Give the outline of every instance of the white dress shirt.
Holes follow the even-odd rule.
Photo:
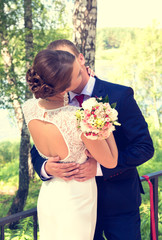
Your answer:
[[[80,94],[84,94],[84,100],[82,101],[86,100],[92,96],[92,93],[94,88],[95,82],[95,78],[91,76],[90,77],[87,83],[84,88]],[[75,96],[77,95],[79,95],[73,92],[69,92],[69,104],[73,106],[79,106],[79,102],[76,100]],[[41,175],[42,177],[47,179],[48,178],[52,178],[48,176],[45,170],[44,166],[46,162],[46,160],[42,166],[41,171]],[[100,164],[97,161],[97,171],[96,176],[101,176],[103,175],[102,172]]]

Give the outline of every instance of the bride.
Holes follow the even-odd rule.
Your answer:
[[[36,97],[25,102],[23,106],[23,111],[27,125],[36,147],[42,157],[47,158],[54,156],[59,156],[62,162],[77,162],[79,165],[86,161],[87,157],[85,153],[86,148],[94,158],[102,165],[107,168],[114,168],[117,164],[118,153],[115,141],[112,133],[106,140],[89,140],[77,127],[75,113],[78,107],[68,105],[67,92],[75,89],[81,84],[82,78],[81,74],[82,68],[74,56],[68,52],[60,51],[43,50],[37,54],[34,60],[33,65],[27,72],[26,77],[27,82],[31,91]],[[53,179],[43,182],[40,191],[37,204],[40,235],[40,240],[93,240],[96,221],[97,199],[97,191],[95,177],[85,182],[80,182],[73,180],[69,181],[65,181],[55,176]]]

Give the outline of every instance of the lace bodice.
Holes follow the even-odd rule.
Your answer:
[[[76,161],[78,163],[82,163],[86,161],[85,146],[81,140],[80,138],[81,132],[78,128],[77,129],[76,122],[75,113],[78,108],[78,107],[68,105],[60,108],[54,109],[49,110],[41,108],[39,105],[39,99],[34,99],[34,98],[26,101],[23,105],[23,111],[25,118],[27,126],[28,126],[29,122],[34,119],[38,119],[44,121],[49,122],[53,124],[58,128],[62,135],[67,145],[68,149],[68,156],[64,159],[60,161],[63,162],[72,162]],[[48,156],[44,156],[39,150],[40,155],[45,158],[48,158]]]

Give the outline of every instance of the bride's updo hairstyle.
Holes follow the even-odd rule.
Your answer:
[[[44,99],[58,94],[64,91],[70,86],[73,69],[73,64],[75,60],[75,56],[69,53],[69,52],[58,50],[55,51],[46,49],[39,52],[36,56],[34,60],[33,65],[27,72],[26,76],[26,80],[32,93],[35,95],[35,98],[40,98]]]

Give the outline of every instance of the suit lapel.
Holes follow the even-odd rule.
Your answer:
[[[104,97],[106,93],[105,94],[105,90],[101,80],[99,80],[96,76],[95,79],[96,80],[92,94],[92,97],[102,97],[100,96]]]
[[[113,103],[117,103],[117,100],[116,91],[113,90],[117,88],[117,86],[116,84],[116,88],[112,87],[114,84],[107,82],[103,81],[99,79],[96,76],[95,78],[96,80],[92,94],[92,97],[103,97],[103,98],[107,96],[108,94],[109,99],[109,103],[111,104]]]

